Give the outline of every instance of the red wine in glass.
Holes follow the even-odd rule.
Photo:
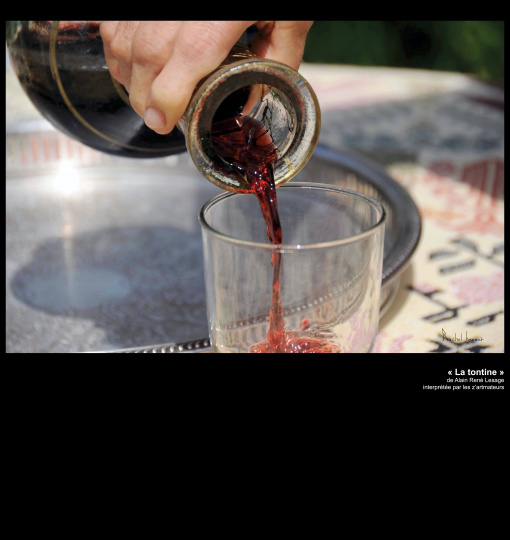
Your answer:
[[[257,196],[266,225],[268,239],[273,244],[282,244],[282,232],[277,205],[276,189],[274,181],[273,166],[277,159],[277,148],[265,126],[254,118],[238,114],[225,118],[216,118],[211,129],[212,140],[218,154],[230,165],[233,175],[238,175],[247,180],[250,188],[247,192],[253,193]],[[271,306],[269,316],[269,326],[267,339],[251,347],[249,352],[262,353],[323,353],[340,352],[339,347],[331,343],[308,335],[304,332],[285,330],[284,319],[280,291],[281,263],[281,253],[274,252],[271,259],[273,270]]]

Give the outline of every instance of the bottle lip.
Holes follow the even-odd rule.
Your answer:
[[[321,120],[319,103],[311,86],[296,70],[280,62],[256,57],[241,60],[220,68],[205,80],[193,97],[187,109],[185,134],[188,150],[196,166],[207,179],[225,190],[234,192],[245,191],[246,187],[241,182],[222,171],[223,161],[213,147],[211,137],[211,126],[214,114],[222,101],[235,90],[255,84],[266,84],[281,91],[288,100],[296,115],[295,134],[289,147],[283,155],[279,156],[273,167],[276,187],[295,176],[306,164],[312,155],[319,138]]]

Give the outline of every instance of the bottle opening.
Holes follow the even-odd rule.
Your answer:
[[[283,93],[264,84],[254,84],[235,91],[222,101],[214,114],[209,130],[212,135],[212,149],[221,159],[220,172],[233,176],[243,183],[245,178],[229,159],[235,153],[239,159],[239,152],[246,153],[248,149],[255,150],[255,158],[260,148],[261,156],[265,155],[263,149],[271,145],[271,163],[276,164],[281,157],[285,155],[293,139],[296,119],[293,109]],[[237,146],[237,151],[227,141]],[[215,157],[212,162],[218,167]]]
[[[245,187],[240,179],[231,177],[232,170],[225,166],[225,162],[217,153],[211,138],[211,131],[213,123],[237,115],[249,116],[262,124],[270,135],[277,149],[277,159],[274,165],[275,184],[279,185],[293,177],[308,161],[317,143],[320,126],[320,111],[316,97],[308,83],[293,69],[278,62],[256,58],[251,58],[220,68],[205,81],[190,102],[185,127],[188,149],[197,167],[205,177],[225,189],[232,191],[243,191]]]

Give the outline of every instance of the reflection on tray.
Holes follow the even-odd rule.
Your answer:
[[[200,177],[186,154],[161,160],[132,160],[105,155],[87,149],[82,151],[83,167],[78,167],[80,189],[54,190],[58,168],[62,162],[62,148],[59,158],[53,153],[58,146],[46,146],[34,131],[7,140],[12,152],[7,181],[7,352],[121,351],[130,347],[132,352],[185,352],[174,344],[191,343],[195,351],[208,349],[201,237],[197,216],[202,205],[221,190]],[[398,283],[398,277],[409,261],[420,235],[420,217],[406,191],[377,167],[356,158],[318,147],[310,162],[295,180],[335,184],[367,193],[382,201],[389,216],[385,240],[384,275],[381,304],[384,311],[389,306]],[[34,168],[30,156],[21,154],[28,147],[46,157],[45,166]],[[88,151],[94,153],[92,165],[85,157]],[[26,138],[38,141],[35,147],[26,142]],[[61,135],[56,132],[50,136],[58,139]]]

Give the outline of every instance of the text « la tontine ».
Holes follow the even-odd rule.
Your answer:
[[[497,370],[482,369],[476,370],[466,369],[468,370],[460,370],[454,369],[454,375],[456,376],[455,381],[456,382],[486,383],[500,383],[504,381],[504,379],[492,378],[498,375]],[[466,374],[470,378],[463,378]],[[449,374],[453,374],[450,371]],[[500,373],[501,376],[504,373]]]

